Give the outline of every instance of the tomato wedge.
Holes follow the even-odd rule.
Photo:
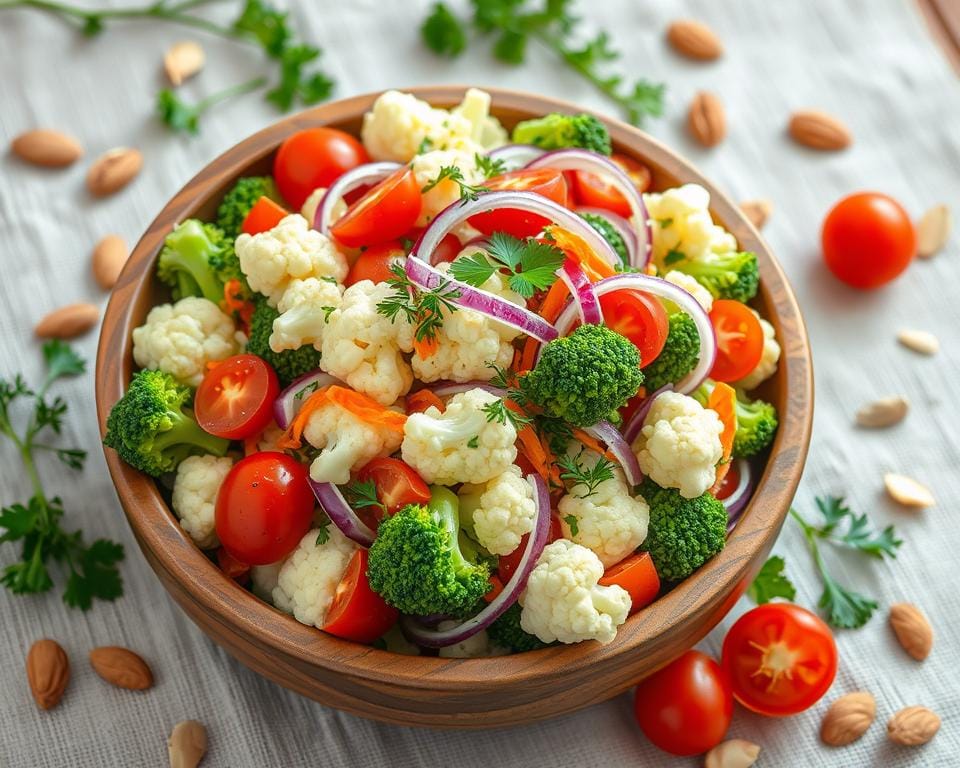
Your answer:
[[[290,214],[287,210],[268,197],[262,196],[252,207],[245,218],[241,226],[242,232],[252,235],[271,230],[279,224],[281,220]]]
[[[632,600],[630,614],[635,613],[653,601],[659,592],[660,588],[660,580],[651,557],[648,552],[643,552],[632,555],[607,569],[599,581],[601,585],[619,585],[629,593]]]
[[[369,190],[362,198],[348,208],[347,212],[335,222],[330,231],[334,238],[347,247],[373,246],[397,239],[412,228],[420,213],[422,202],[420,189],[412,169],[404,166]]]
[[[347,287],[364,280],[369,280],[375,283],[385,282],[393,276],[390,270],[391,266],[396,263],[402,263],[406,253],[399,240],[391,240],[385,243],[370,247],[361,253],[357,260],[350,269],[345,282]]]
[[[628,218],[633,214],[627,201],[619,191],[605,178],[589,172],[578,171],[573,173],[575,180],[575,197],[580,205],[592,207],[600,207]],[[651,172],[647,166],[628,156],[615,153],[610,159],[621,167],[639,191],[644,192],[649,188],[651,181]]]
[[[631,290],[619,290],[600,296],[600,303],[606,325],[627,338],[639,349],[642,367],[651,363],[662,353],[669,330],[669,320],[663,305],[656,299],[644,293]]]
[[[368,558],[367,549],[360,548],[353,555],[336,590],[322,629],[335,636],[361,643],[369,643],[380,637],[395,624],[400,613],[384,601],[382,597],[371,589],[366,575]]]
[[[375,485],[378,499],[385,505],[388,513],[393,514],[409,504],[426,504],[430,498],[430,489],[416,471],[401,460],[387,457],[374,459],[365,465],[358,474],[358,479],[364,482],[373,481]]]
[[[231,357],[217,364],[207,372],[196,392],[194,406],[197,423],[208,433],[233,440],[239,440],[262,432],[273,418],[273,404],[280,392],[278,377],[272,367],[257,355],[244,354]]]
[[[761,360],[764,346],[764,334],[758,319],[745,304],[732,300],[715,300],[710,314],[710,318],[716,332],[717,344],[717,357],[709,376],[716,381],[725,382],[734,382],[749,374]]]
[[[561,171],[544,168],[542,169],[522,169],[505,173],[484,182],[484,186],[493,191],[520,191],[536,193],[561,205],[565,204],[567,196],[566,182]],[[513,209],[501,209],[477,214],[468,219],[470,224],[485,235],[489,235],[495,232],[505,232],[518,238],[524,238],[534,236],[550,223],[549,219],[535,214]]]
[[[727,471],[714,492],[715,498],[722,501],[730,497],[737,488],[740,482],[740,473],[737,462],[731,460]]]

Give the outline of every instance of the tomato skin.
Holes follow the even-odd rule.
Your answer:
[[[237,560],[231,556],[229,552],[221,546],[216,552],[218,565],[227,577],[243,584],[247,582],[249,577],[250,566]]]
[[[575,181],[575,197],[580,205],[603,208],[629,219],[632,213],[629,203],[617,189],[602,177],[588,172],[578,171],[573,173]],[[651,172],[647,166],[627,155],[613,154],[610,159],[623,169],[640,193],[644,192],[649,188],[651,181]]]
[[[515,550],[507,555],[499,556],[497,570],[500,581],[505,585],[517,568],[528,543],[529,534],[524,534],[519,544]],[[547,543],[551,543],[563,537],[562,524],[557,515],[551,515],[550,528]]]
[[[361,482],[373,481],[376,487],[377,497],[386,506],[388,514],[393,514],[409,504],[426,504],[430,499],[430,491],[428,486],[416,471],[404,462],[398,459],[388,457],[373,459],[360,470],[358,477]]]
[[[257,453],[242,459],[234,465],[220,487],[215,506],[215,523],[217,535],[228,554],[238,561],[251,565],[266,565],[280,560],[293,550],[311,527],[315,499],[308,482],[307,468],[285,453],[269,451]]]
[[[822,248],[826,264],[836,277],[850,286],[863,290],[871,290],[892,281],[906,269],[916,254],[916,235],[910,216],[896,200],[882,193],[862,192],[843,198],[830,210],[824,221],[821,234]]]
[[[195,395],[194,406],[195,417],[200,427],[210,434],[233,440],[239,440],[261,433],[273,418],[273,404],[280,392],[279,380],[272,367],[256,355],[240,354],[223,360],[206,373]]]
[[[522,169],[505,173],[487,180],[484,184],[490,191],[524,191],[538,194],[564,206],[567,199],[566,183],[562,172],[546,168],[541,169]],[[479,213],[470,217],[467,221],[483,234],[488,235],[498,231],[507,233],[520,239],[535,236],[551,221],[542,216],[514,209],[501,209]]]
[[[662,352],[669,330],[669,319],[663,306],[658,300],[642,292],[622,290],[612,292],[599,297],[605,323],[613,330],[628,338],[640,351],[641,367],[652,363]]]
[[[354,137],[340,130],[324,127],[315,127],[298,131],[283,141],[276,154],[273,167],[276,184],[283,198],[296,210],[300,209],[309,195],[318,187],[327,187],[343,173],[359,165],[370,161],[368,154],[361,143]]]
[[[767,716],[787,716],[806,710],[820,699],[832,685],[837,669],[837,648],[831,631],[822,619],[802,607],[787,603],[766,603],[746,612],[730,629],[724,641],[722,652],[722,664],[731,681],[734,697],[746,708]],[[789,671],[789,677],[781,671]]]
[[[709,315],[717,337],[717,356],[709,378],[722,382],[734,382],[749,374],[760,361],[763,354],[764,342],[763,330],[757,318],[745,304],[732,300],[715,300]]]
[[[412,170],[404,166],[369,190],[362,198],[348,208],[345,214],[334,223],[330,230],[331,236],[347,247],[375,246],[398,238],[411,229],[419,216],[422,206],[420,187]]]
[[[347,287],[363,280],[370,280],[375,283],[384,282],[393,276],[389,268],[396,263],[402,263],[406,255],[400,241],[392,240],[385,243],[373,246],[363,251],[350,269],[345,282]]]
[[[690,650],[637,685],[634,702],[635,716],[642,731],[653,744],[665,751],[678,756],[692,756],[708,751],[723,740],[731,723],[733,711],[733,699],[729,679],[717,662],[702,652]]]
[[[599,581],[601,585],[619,585],[630,594],[631,602],[630,614],[637,612],[655,599],[660,589],[660,580],[652,559],[648,552],[634,554],[607,569]]]
[[[399,616],[398,610],[388,605],[381,596],[371,589],[366,575],[368,559],[368,551],[361,548],[355,551],[337,588],[323,627],[323,631],[341,638],[361,643],[370,643],[380,637],[395,624]]]

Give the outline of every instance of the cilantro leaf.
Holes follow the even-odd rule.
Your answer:
[[[500,269],[500,265],[487,258],[482,251],[477,251],[469,255],[458,258],[451,265],[451,274],[455,279],[473,286],[482,286],[496,272]]]
[[[7,541],[17,541],[23,539],[37,527],[40,510],[31,498],[31,503],[27,506],[17,503],[11,505],[0,510],[0,528],[4,529],[4,533],[0,534],[0,543]]]
[[[320,72],[306,77],[303,71],[305,66],[319,57],[321,53],[320,49],[313,46],[303,45],[287,46],[280,55],[281,71],[280,82],[266,94],[266,99],[283,111],[289,110],[297,98],[304,104],[313,104],[329,97],[335,83]]]
[[[509,274],[508,284],[511,289],[525,298],[531,298],[537,291],[549,288],[556,280],[556,271],[562,264],[565,257],[562,251],[551,244],[538,242],[534,239],[521,240],[505,233],[497,232],[489,237],[486,249],[456,260],[451,264],[451,274],[456,279],[474,286],[480,286],[498,270],[506,270]]]
[[[318,534],[314,545],[319,546],[325,544],[329,541],[330,535],[329,527],[331,521],[327,519],[321,522],[318,526]]]
[[[467,42],[465,29],[460,21],[443,2],[436,2],[430,14],[425,19],[420,29],[422,38],[426,46],[436,54],[456,57],[464,51]]]
[[[42,350],[47,371],[47,381],[52,382],[57,379],[66,376],[74,376],[84,373],[86,369],[86,363],[70,345],[60,340],[53,340],[44,344]]]
[[[874,600],[854,591],[844,588],[831,578],[824,576],[824,590],[817,605],[827,612],[828,623],[836,627],[850,629],[860,628],[867,623],[878,607],[878,603]]]
[[[775,598],[783,598],[791,602],[796,597],[796,589],[784,573],[785,561],[781,556],[772,556],[764,564],[747,591],[748,596],[757,604],[764,604]]]
[[[375,483],[371,480],[367,481],[353,480],[344,488],[346,497],[351,506],[358,509],[370,507],[379,508],[386,513],[386,507],[379,499]]]

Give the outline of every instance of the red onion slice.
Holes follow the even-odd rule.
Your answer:
[[[515,571],[500,593],[476,615],[449,629],[439,630],[425,627],[412,617],[403,617],[401,621],[404,632],[413,642],[428,647],[444,647],[464,641],[489,626],[517,600],[525,588],[529,576],[543,551],[549,537],[551,512],[549,493],[545,482],[539,475],[531,474],[526,478],[533,488],[536,507],[534,526],[528,538],[527,545]]]
[[[591,436],[606,444],[622,467],[629,486],[637,486],[643,482],[643,475],[636,457],[625,438],[610,421],[602,421],[584,430]]]
[[[635,228],[623,217],[606,209],[595,207],[576,207],[575,212],[579,214],[589,214],[602,217],[609,222],[623,239],[628,253],[628,263],[632,266],[638,263],[646,263],[639,253],[639,241]],[[619,261],[614,266],[618,267],[622,266]]]
[[[673,389],[672,385],[668,384],[656,390],[645,399],[631,416],[624,426],[622,432],[625,440],[632,445],[639,435],[646,417],[656,398],[662,393]]]
[[[754,486],[751,466],[749,462],[743,459],[737,459],[737,470],[739,474],[739,481],[737,487],[730,496],[721,501],[727,510],[728,518],[727,533],[731,533],[751,498]]]
[[[448,381],[440,381],[427,385],[427,388],[434,394],[441,398],[451,396],[478,388],[488,392],[497,397],[506,397],[508,393],[504,389],[492,385],[488,382],[480,381],[473,381],[461,383]]]
[[[375,533],[364,523],[359,518],[339,490],[336,485],[328,482],[317,482],[310,479],[309,483],[317,500],[330,519],[343,535],[365,548],[370,546],[375,538]]]
[[[335,222],[331,221],[333,209],[340,200],[350,192],[359,187],[374,184],[384,179],[401,167],[397,162],[374,162],[358,166],[344,173],[333,182],[324,195],[316,210],[312,227],[324,234],[329,235],[330,226]]]
[[[274,418],[277,424],[281,429],[286,430],[305,399],[320,388],[336,384],[343,384],[339,380],[317,368],[316,371],[302,375],[296,379],[283,390],[274,402],[273,407]]]
[[[595,325],[603,323],[602,311],[595,288],[580,265],[568,256],[556,274],[564,282],[571,294],[575,299],[574,305],[577,310],[582,323]]]
[[[536,158],[544,154],[545,150],[529,144],[508,144],[492,150],[488,153],[488,157],[494,160],[498,160],[503,162],[505,171],[515,170],[523,167]]]

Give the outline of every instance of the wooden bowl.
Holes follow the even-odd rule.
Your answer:
[[[321,702],[363,716],[398,724],[475,729],[525,723],[564,714],[615,696],[694,645],[714,627],[740,597],[767,556],[777,536],[800,479],[810,439],[813,402],[811,358],[801,314],[784,275],[767,246],[738,208],[686,161],[644,133],[618,121],[606,119],[616,150],[637,157],[653,169],[655,189],[693,181],[710,190],[714,217],[736,237],[742,247],[758,254],[762,282],[757,304],[776,329],[783,351],[777,374],[766,386],[764,395],[778,406],[781,423],[768,463],[749,506],[721,553],[666,595],[627,620],[612,643],[604,646],[591,642],[502,657],[466,660],[400,656],[338,639],[301,624],[253,596],[224,575],[184,534],[151,478],[123,463],[112,449],[104,452],[125,513],[144,555],[170,594],[207,635],[248,667],[283,686]],[[114,290],[103,321],[97,359],[96,396],[101,433],[111,406],[121,397],[132,374],[131,333],[162,295],[153,278],[154,260],[172,225],[191,216],[212,217],[220,197],[238,176],[268,172],[273,153],[286,137],[305,126],[330,125],[358,134],[362,116],[378,94],[368,94],[328,104],[284,119],[243,141],[209,164],[165,206],[136,246]],[[524,93],[492,88],[493,112],[509,127],[519,120],[557,110],[580,111],[574,104]],[[444,108],[460,102],[463,87],[443,86],[410,89],[419,97]]]

